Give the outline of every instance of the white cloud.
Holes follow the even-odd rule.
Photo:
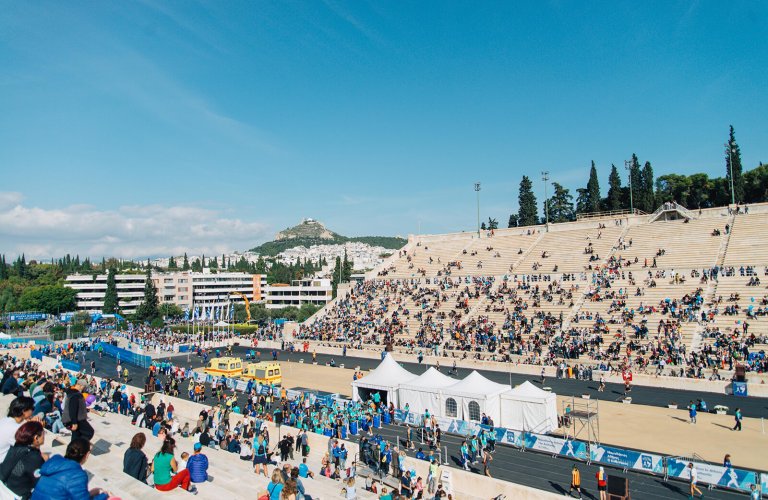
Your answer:
[[[268,226],[260,222],[227,217],[219,211],[191,206],[135,205],[121,207],[115,210],[103,210],[87,205],[73,205],[62,208],[47,209],[23,205],[22,193],[0,192],[0,252],[13,256],[24,252],[28,258],[44,259],[63,255],[67,253],[96,258],[112,256],[126,258],[178,255],[184,252],[214,254],[236,250],[244,250],[269,236]]]

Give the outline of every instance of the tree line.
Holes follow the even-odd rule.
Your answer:
[[[509,216],[507,227],[529,226],[544,223],[546,218],[551,222],[566,222],[575,220],[577,215],[598,212],[628,210],[632,208],[651,214],[663,202],[674,201],[690,209],[706,208],[727,205],[732,202],[731,185],[733,183],[733,200],[737,203],[755,203],[768,201],[768,165],[761,164],[748,172],[743,171],[740,149],[732,125],[724,151],[725,175],[721,177],[711,178],[704,172],[689,175],[667,174],[654,178],[654,171],[650,161],[641,162],[635,153],[625,166],[629,169],[627,185],[623,185],[622,178],[616,165],[611,165],[607,183],[608,187],[606,194],[602,196],[596,166],[592,160],[588,181],[585,187],[576,189],[576,202],[569,189],[556,182],[552,182],[552,196],[546,199],[540,213],[531,179],[524,175],[519,186],[518,198],[519,210]],[[489,223],[483,223],[482,228],[492,229],[496,220],[489,217]]]

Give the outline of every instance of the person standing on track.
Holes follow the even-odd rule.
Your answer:
[[[490,473],[490,463],[493,459],[488,449],[486,447],[483,451],[483,455],[482,462],[484,470],[484,475],[488,477],[492,477]]]
[[[689,498],[692,499],[695,497],[695,494],[697,491],[701,498],[703,498],[703,494],[701,490],[697,486],[698,474],[695,468],[693,463],[689,463],[688,466],[689,471],[690,487],[690,493]]]
[[[743,420],[742,414],[740,410],[740,408],[736,408],[734,416],[735,420],[735,425],[733,429],[735,431],[741,431],[742,429],[742,418]]]
[[[600,500],[607,500],[607,477],[604,469],[601,465],[596,475],[598,491],[600,496]]]
[[[577,466],[575,464],[572,469],[571,476],[571,482],[568,494],[569,498],[574,490],[576,490],[579,496],[578,498],[581,499],[582,497],[580,482],[580,472]]]

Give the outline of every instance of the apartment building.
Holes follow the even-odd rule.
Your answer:
[[[153,274],[152,279],[155,285],[160,303],[172,303],[183,309],[192,310],[192,306],[209,308],[244,302],[243,295],[251,302],[259,302],[264,300],[267,283],[266,275],[251,274],[239,272],[212,273],[207,269],[203,272],[189,272],[185,271]],[[102,311],[106,287],[107,275],[74,275],[67,276],[65,286],[78,290],[77,301],[78,310],[90,312]],[[119,274],[115,276],[120,310],[125,314],[133,314],[141,303],[144,296],[145,274]]]
[[[323,306],[332,300],[332,288],[331,279],[305,279],[292,281],[291,284],[272,284],[267,287],[265,298],[265,304],[268,309],[276,309],[291,306],[299,307],[306,303]]]
[[[95,312],[100,312],[104,304],[104,298],[107,286],[107,274],[94,275],[76,274],[65,277],[65,286],[77,290],[77,307],[78,311]],[[142,302],[146,277],[144,274],[116,274],[115,279],[118,298],[121,311],[125,314],[133,314]]]

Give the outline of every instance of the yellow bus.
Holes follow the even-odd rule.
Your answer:
[[[216,376],[235,377],[241,375],[243,368],[243,364],[241,358],[229,357],[220,357],[218,358],[212,358],[204,368],[204,373]]]
[[[271,362],[260,362],[258,363],[249,363],[242,371],[241,378],[245,380],[253,380],[265,384],[271,384],[280,385],[282,381],[281,368],[279,363]]]

